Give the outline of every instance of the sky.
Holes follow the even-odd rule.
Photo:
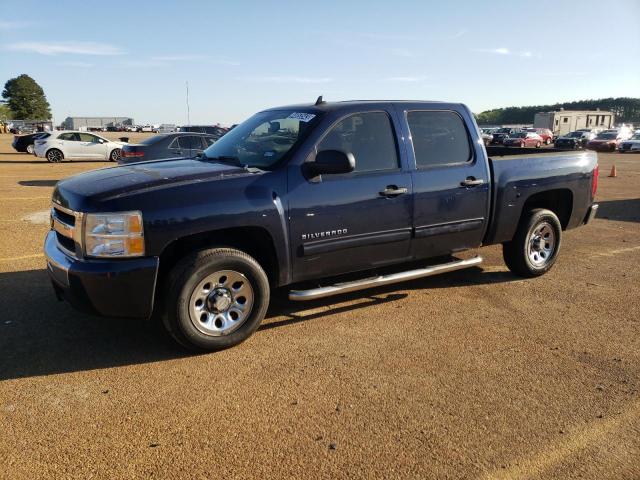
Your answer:
[[[187,123],[186,82],[188,86],[191,124],[237,123],[263,108],[315,100],[321,94],[326,101],[356,99],[410,99],[464,102],[475,112],[497,107],[548,104],[564,101],[621,96],[640,96],[640,0],[458,1],[353,0],[293,1],[123,1],[95,2],[67,0],[56,2],[21,0],[0,11],[0,85],[19,74],[28,73],[44,88],[57,125],[68,116],[131,116],[138,123]]]

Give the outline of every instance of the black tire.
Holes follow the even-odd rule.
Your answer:
[[[536,148],[540,148],[541,146],[541,142],[538,141],[535,146]]]
[[[64,158],[64,156],[63,152],[58,149],[53,148],[49,150],[48,150],[45,155],[49,163],[56,163],[61,162]]]
[[[120,159],[121,155],[121,149],[117,148],[113,150],[112,150],[109,156],[109,161],[116,162]]]
[[[544,145],[550,145],[551,143],[551,139],[547,138],[544,143],[546,144]]]
[[[508,268],[517,275],[530,278],[539,276],[544,274],[552,268],[556,261],[561,247],[562,228],[559,219],[552,211],[544,209],[534,209],[522,217],[513,239],[509,242],[503,243],[503,258]],[[546,226],[547,224],[553,232],[553,249],[551,253],[545,253],[545,257],[539,256],[536,263],[532,258],[535,254],[534,244],[540,246],[540,240],[545,241],[541,236],[539,240],[535,240],[535,232],[542,226]]]
[[[243,252],[232,248],[216,248],[199,251],[180,260],[169,274],[165,285],[164,294],[166,301],[162,315],[165,328],[176,341],[188,349],[196,351],[215,351],[225,349],[241,343],[254,333],[262,321],[268,308],[270,293],[269,281],[265,272],[255,259]],[[205,334],[194,323],[190,314],[192,296],[203,280],[214,273],[229,270],[240,273],[248,280],[252,296],[252,304],[246,317],[236,329],[224,335]]]

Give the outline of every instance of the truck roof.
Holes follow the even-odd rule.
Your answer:
[[[460,107],[464,104],[436,101],[414,100],[349,100],[345,101],[323,102],[318,104],[314,103],[308,103],[287,105],[265,109],[264,111],[287,110],[293,110],[298,109],[308,111],[319,111],[323,112],[334,111],[344,109],[352,109],[359,106],[364,107],[369,107],[381,104],[387,104],[392,103],[398,105],[413,105],[417,104],[432,105],[442,108]]]

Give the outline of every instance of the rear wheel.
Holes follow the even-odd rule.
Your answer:
[[[121,149],[117,148],[113,150],[112,150],[109,157],[109,160],[113,162],[118,162],[121,156]]]
[[[503,257],[507,266],[513,273],[525,277],[534,277],[542,275],[552,268],[556,261],[560,249],[562,230],[559,219],[552,211],[544,209],[535,209],[530,212],[521,220],[513,240],[503,244]]]
[[[207,351],[221,350],[239,344],[253,334],[265,316],[269,301],[270,291],[267,275],[255,259],[241,251],[228,248],[218,248],[200,251],[181,260],[170,273],[165,290],[166,302],[163,320],[167,330],[177,342],[192,350]]]
[[[60,150],[56,149],[51,149],[47,151],[46,156],[47,160],[52,163],[58,163],[62,161],[64,157],[63,153]]]
[[[32,154],[34,153],[34,146],[33,144],[29,144],[26,149],[27,153]]]

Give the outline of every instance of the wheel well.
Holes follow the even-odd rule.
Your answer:
[[[50,151],[55,150],[59,151],[62,155],[63,159],[65,157],[64,153],[61,149],[53,147],[52,147],[48,149],[47,150],[45,153],[45,158]]]
[[[173,242],[166,247],[160,256],[160,268],[159,277],[164,277],[181,258],[197,250],[216,247],[232,247],[251,255],[261,265],[268,277],[271,284],[274,285],[278,283],[279,273],[277,257],[273,240],[268,231],[260,227],[238,227],[200,233],[181,238]]]
[[[570,219],[573,207],[573,195],[571,191],[567,189],[558,189],[538,193],[533,195],[527,199],[523,207],[522,216],[533,209],[542,208],[550,210],[557,215],[564,230],[567,226]]]

